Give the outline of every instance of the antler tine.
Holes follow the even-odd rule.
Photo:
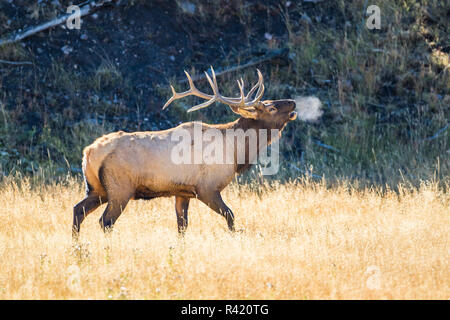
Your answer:
[[[203,103],[195,106],[189,109],[188,112],[190,112],[198,110],[206,107],[210,105],[216,101],[219,101],[228,104],[228,102],[225,98],[220,95],[219,91],[216,77],[215,72],[212,66],[211,67],[212,80],[208,73],[208,72],[205,71],[205,76],[211,87],[213,91],[214,95],[210,100]],[[234,99],[231,103],[235,103]]]
[[[191,95],[192,95],[208,100],[200,104],[194,106],[186,111],[190,112],[204,108],[212,104],[217,101],[228,105],[236,112],[235,108],[248,110],[252,109],[261,99],[264,93],[264,89],[263,77],[260,71],[257,68],[258,77],[258,81],[251,89],[247,95],[244,94],[244,80],[241,78],[237,80],[240,93],[240,97],[225,97],[220,94],[218,86],[215,71],[211,65],[211,73],[212,77],[205,71],[205,75],[213,91],[213,95],[205,94],[197,89],[191,77],[187,71],[184,71],[188,80],[190,88],[186,91],[178,94],[172,85],[171,87],[172,91],[172,96],[163,107],[163,110],[175,100]],[[256,95],[252,101],[251,99],[252,96],[257,89]]]
[[[176,99],[176,96],[177,94],[173,86],[171,84],[170,86],[172,90],[172,94],[173,94],[171,98],[166,102],[162,109],[163,111],[166,107],[167,108],[168,105]]]
[[[212,96],[210,97],[212,98],[207,101],[198,105],[194,106],[187,110],[187,112],[190,112],[198,110],[206,107],[210,105],[216,101],[219,97],[217,84],[214,71],[211,66],[214,82],[211,79],[207,72],[205,72],[205,75],[209,83],[213,90],[214,96]]]
[[[221,98],[227,101],[231,101],[236,102],[240,101],[240,98],[233,98],[223,97],[219,92],[216,76],[215,72],[212,66],[210,66],[212,75],[212,81],[208,74],[205,72],[207,78],[212,88],[215,95],[217,95],[218,100],[220,98]]]
[[[263,83],[260,88],[259,88],[254,100],[253,101],[255,102],[260,101],[264,93],[265,89],[265,87]]]
[[[194,95],[209,100],[216,97],[203,93],[196,88],[194,83],[189,73],[185,70],[184,71],[187,77],[190,88],[190,89],[186,91],[178,94],[172,85],[170,86],[172,90],[172,96],[166,103],[163,107],[163,110],[175,100],[183,98],[190,95]]]
[[[245,100],[249,100],[254,92],[256,92],[254,91],[260,87],[260,83],[259,82],[255,84],[248,93],[245,98],[247,99]]]
[[[254,101],[260,101],[264,93],[265,89],[264,83],[263,82],[263,78],[262,74],[258,68],[257,71],[259,79],[258,83],[260,83],[260,85],[256,94]]]
[[[258,81],[251,89],[248,93],[246,97],[246,100],[249,100],[254,92],[256,91],[256,89],[260,88],[261,85],[263,81],[262,75],[259,69],[257,69],[258,75]]]
[[[192,79],[189,73],[185,70],[184,69],[184,73],[185,73],[188,80],[189,86],[190,86],[190,90],[194,89],[193,88],[197,89],[196,88]]]
[[[212,89],[215,96],[219,95],[218,94],[218,89],[217,82],[214,71],[211,66],[212,73],[213,79],[213,81],[207,72],[205,70],[205,75]]]
[[[209,82],[212,87],[215,94],[219,94],[218,86],[215,72],[212,66],[210,66],[213,79],[213,83],[212,84],[209,77],[207,77]]]
[[[258,76],[258,82],[252,88],[245,97],[245,102],[243,102],[244,98],[243,97],[243,91],[244,83],[242,78],[241,77],[240,85],[238,80],[238,83],[240,87],[241,93],[241,104],[240,108],[245,109],[249,109],[253,108],[256,103],[260,101],[264,93],[265,87],[264,88],[262,73],[257,68]],[[250,100],[251,97],[256,89],[258,89],[258,90],[254,99]]]
[[[246,99],[245,100],[244,89],[244,82],[242,78],[241,78],[239,82],[239,80],[237,81],[238,83],[239,88],[240,92],[241,99],[240,101],[241,107],[245,107]]]
[[[193,95],[206,99],[211,99],[215,97],[204,93],[197,89],[191,77],[187,71],[185,71],[186,76],[187,76],[190,87],[190,90],[186,91],[186,96],[189,95]]]
[[[217,88],[217,100],[215,101],[219,101],[233,107],[237,107],[243,109],[249,109],[253,107],[257,103],[260,101],[264,93],[264,89],[263,78],[262,74],[257,68],[258,76],[258,81],[256,85],[251,89],[247,96],[244,95],[244,82],[242,78],[237,81],[239,86],[240,94],[240,98],[232,98],[224,97],[219,94]],[[253,100],[249,101],[256,89],[258,89],[256,96]],[[215,80],[215,75],[213,71],[213,77]],[[217,87],[217,82],[213,84]],[[211,81],[210,80],[210,84],[213,85]]]
[[[194,111],[207,107],[216,101],[216,98],[213,98],[205,102],[192,107],[191,108],[187,110],[187,112],[191,112]]]
[[[230,101],[234,103],[243,101],[241,97],[235,97],[237,98],[231,97],[225,97],[221,95],[220,95],[217,82],[216,75],[214,70],[212,66],[211,65],[211,70],[213,83],[210,82],[210,86],[211,85],[213,89],[215,94],[217,93],[218,97],[219,98],[223,99],[225,101],[230,102]],[[240,81],[241,80],[243,86],[243,81],[241,77]]]

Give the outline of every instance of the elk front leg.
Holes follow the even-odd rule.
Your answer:
[[[213,210],[223,216],[226,220],[230,231],[235,231],[234,222],[234,215],[230,208],[225,204],[219,192],[218,191],[214,192],[199,193],[197,198],[208,206]]]
[[[188,208],[190,199],[184,197],[176,196],[175,208],[176,210],[177,220],[178,230],[179,234],[184,235],[188,225]]]

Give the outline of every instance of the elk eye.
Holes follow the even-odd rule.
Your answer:
[[[277,112],[277,109],[275,107],[271,106],[269,106],[268,108],[267,106],[267,111],[272,114]]]

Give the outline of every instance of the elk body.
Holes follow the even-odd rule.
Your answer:
[[[103,203],[108,204],[99,222],[104,231],[112,227],[131,199],[152,199],[158,197],[175,196],[175,208],[179,233],[184,233],[188,224],[188,208],[190,199],[197,198],[226,219],[229,230],[234,231],[234,216],[231,210],[223,201],[220,192],[231,182],[235,175],[249,168],[255,155],[249,154],[249,146],[247,140],[243,149],[236,144],[232,150],[232,161],[225,163],[174,163],[172,156],[173,148],[180,142],[174,141],[173,136],[179,134],[181,131],[191,133],[190,137],[195,137],[195,126],[200,126],[202,132],[212,128],[224,133],[230,130],[238,132],[246,132],[250,129],[255,131],[277,129],[280,135],[286,123],[296,118],[295,104],[293,100],[271,100],[261,101],[264,91],[264,85],[262,76],[258,69],[259,82],[245,96],[243,80],[238,81],[241,97],[231,98],[222,96],[219,92],[214,71],[211,67],[212,77],[205,73],[213,91],[213,96],[199,91],[195,86],[190,76],[186,73],[190,86],[188,91],[178,94],[172,86],[173,95],[162,109],[167,107],[172,101],[192,95],[208,100],[188,110],[187,112],[207,107],[215,102],[224,103],[241,117],[230,123],[212,125],[196,122],[187,122],[169,130],[126,133],[122,131],[111,133],[99,138],[84,150],[82,167],[86,186],[86,197],[74,206],[73,219],[73,236],[77,236],[80,230],[80,225],[86,216]],[[275,138],[269,135],[264,143],[258,143],[258,148],[265,148]],[[196,152],[194,145],[195,141],[187,141],[194,159]],[[245,160],[242,164],[236,160],[245,152]],[[227,139],[225,133],[222,139]]]

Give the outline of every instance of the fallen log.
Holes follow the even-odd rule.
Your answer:
[[[287,59],[288,48],[284,48],[282,49],[270,51],[266,54],[259,58],[253,59],[246,63],[241,65],[236,65],[224,70],[220,69],[215,70],[216,77],[228,73],[236,71],[256,65],[275,59],[279,58],[283,58]],[[207,78],[206,77],[205,74],[200,74],[195,76],[191,76],[193,81],[199,81]],[[185,78],[177,82],[180,84],[188,82],[189,81]]]
[[[32,63],[28,61],[12,61],[4,60],[0,59],[0,63],[14,65],[32,65]]]
[[[447,125],[436,132],[433,136],[422,139],[420,142],[430,141],[440,137],[442,133],[443,134],[448,129],[449,125],[447,123]]]
[[[5,39],[0,39],[0,46],[15,43],[33,35],[37,33],[51,28],[59,25],[67,21],[68,18],[72,16],[72,12],[59,17],[52,20],[44,23],[37,26],[32,27],[22,32],[17,33],[10,37]],[[100,1],[92,1],[80,7],[80,17],[82,17],[92,13],[96,9],[101,7],[109,3],[113,2],[113,0],[102,0]]]

